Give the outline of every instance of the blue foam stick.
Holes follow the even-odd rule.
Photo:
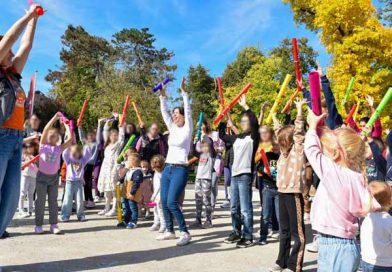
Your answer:
[[[171,81],[171,79],[170,78],[166,78],[163,82],[158,83],[153,89],[153,91],[154,93],[162,89],[163,87],[163,85],[165,85]]]

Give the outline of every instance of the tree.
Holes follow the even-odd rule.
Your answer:
[[[371,95],[375,97],[376,101],[380,101],[390,85],[392,78],[392,29],[385,26],[380,22],[377,12],[370,0],[335,0],[331,1],[309,0],[282,0],[286,3],[290,4],[293,11],[296,22],[305,24],[307,28],[319,34],[321,41],[326,47],[327,52],[332,55],[332,62],[328,74],[333,83],[333,87],[338,103],[343,99],[347,86],[352,76],[356,76],[356,82],[351,97],[351,103],[355,103],[355,97],[363,102],[366,95]],[[383,122],[391,125],[392,106],[383,115]],[[369,111],[360,109],[361,115],[368,115]],[[342,113],[345,109],[340,109]]]
[[[380,8],[379,9],[379,15],[380,19],[384,20],[387,25],[392,26],[392,2],[389,0],[380,0],[380,1],[383,6]]]

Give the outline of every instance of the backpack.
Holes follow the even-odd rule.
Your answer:
[[[10,118],[14,111],[15,107],[17,86],[14,84],[20,84],[20,79],[15,77],[17,76],[12,74],[12,79],[7,73],[7,72],[0,68],[0,126],[2,126],[4,122]]]

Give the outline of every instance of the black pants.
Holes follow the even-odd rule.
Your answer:
[[[84,190],[85,201],[93,201],[92,187],[93,179],[93,175],[94,165],[87,164],[85,169],[84,178],[85,181]]]
[[[302,194],[296,193],[279,193],[279,212],[280,234],[279,254],[276,263],[283,268],[288,268],[294,271],[302,271],[305,243],[305,228],[303,219],[304,207],[304,202]],[[291,240],[295,241],[293,247],[291,247]]]

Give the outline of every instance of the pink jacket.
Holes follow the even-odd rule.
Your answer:
[[[372,131],[372,137],[375,138],[381,138],[382,136],[382,126],[380,118],[377,118],[374,124]],[[358,133],[361,133],[362,131],[358,126],[352,117],[348,120],[348,125]]]
[[[380,208],[379,204],[373,199],[364,184],[364,179],[362,174],[339,165],[322,153],[319,138],[315,129],[308,131],[305,138],[305,153],[313,169],[320,179],[320,183],[315,196],[311,212],[311,218],[312,228],[318,232],[343,238],[353,239],[358,229],[358,219],[361,215],[362,211],[366,210],[370,202],[374,208]]]

